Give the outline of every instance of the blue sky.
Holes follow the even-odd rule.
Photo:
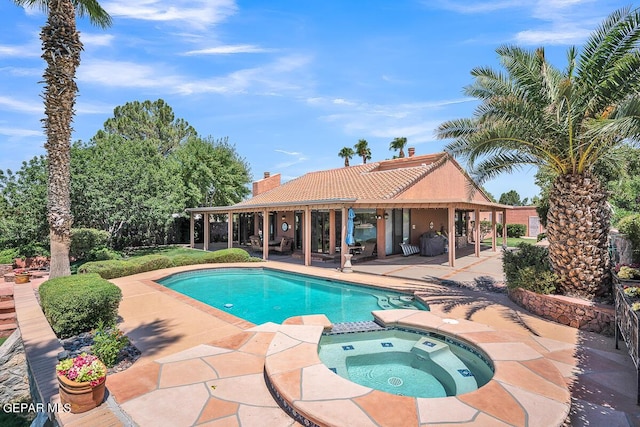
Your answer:
[[[344,161],[336,155],[343,148],[366,138],[371,148],[373,161],[391,158],[390,141],[403,135],[419,155],[441,151],[446,142],[434,138],[434,129],[444,120],[470,116],[478,103],[463,95],[463,87],[471,82],[470,71],[475,66],[497,66],[495,48],[506,43],[533,48],[545,45],[548,58],[564,69],[564,53],[569,45],[580,45],[609,13],[630,3],[604,0],[328,0],[316,1],[282,0],[259,1],[209,0],[141,1],[114,0],[99,2],[113,16],[113,26],[105,30],[91,26],[87,19],[77,20],[85,48],[77,75],[79,88],[73,139],[89,140],[118,106],[130,101],[165,99],[177,117],[187,120],[202,136],[227,137],[250,165],[254,179],[261,178],[264,171],[281,174],[285,181],[314,170],[341,167]],[[38,33],[46,18],[41,11],[20,9],[12,1],[0,1],[0,169],[19,169],[22,162],[45,152],[41,121],[43,116],[41,76],[45,66]],[[539,193],[533,181],[534,170],[525,169],[520,173],[495,179],[484,185],[495,197],[514,188],[524,199]]]

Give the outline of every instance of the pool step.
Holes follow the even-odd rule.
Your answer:
[[[407,309],[418,310],[418,308],[409,303],[413,301],[413,297],[409,296],[393,296],[375,295],[378,300],[378,306],[384,310],[397,309]]]
[[[450,349],[448,345],[440,341],[425,337],[419,340],[411,350],[419,359],[431,363],[430,369],[432,374],[438,378],[450,395],[457,395],[473,391],[478,388],[477,382],[474,375],[467,367]]]

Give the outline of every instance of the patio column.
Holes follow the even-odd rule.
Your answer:
[[[341,227],[342,231],[341,236],[342,236],[341,240],[340,261],[340,265],[341,271],[344,267],[345,260],[344,258],[344,254],[348,253],[348,245],[346,244],[347,226],[347,214],[348,216],[347,208],[343,206],[342,210],[341,221]]]
[[[455,230],[455,208],[451,205],[448,209],[448,241],[449,249],[448,247],[449,262],[449,266],[454,268],[455,264],[455,241],[456,237]]]
[[[263,240],[262,238],[263,250],[263,259],[266,260],[268,259],[269,251],[269,212],[266,208],[263,212],[263,227],[262,234]]]
[[[309,206],[306,206],[304,212],[304,220],[303,233],[304,237],[303,239],[304,261],[304,266],[311,266],[311,210]]]
[[[478,208],[476,208],[474,212],[475,220],[475,238],[474,236],[475,244],[475,253],[476,257],[480,257],[480,239],[481,235],[480,228],[480,212]]]
[[[228,212],[228,225],[227,229],[228,237],[228,241],[227,248],[233,248],[233,214],[232,212]]]
[[[210,217],[209,213],[203,213],[202,220],[203,218],[203,226],[204,232],[203,247],[204,251],[207,251],[209,247],[210,225]]]
[[[195,247],[195,226],[194,215],[192,211],[190,214],[190,247],[193,248]]]
[[[376,237],[377,253],[376,257],[379,259],[383,259],[386,258],[386,228],[385,209],[376,209],[376,216],[378,217],[376,227],[377,225]]]
[[[502,232],[502,237],[503,243],[502,241],[502,246],[505,247],[507,246],[507,235],[506,216],[506,209],[503,209],[502,223],[503,227]]]
[[[335,246],[336,235],[335,231],[336,227],[335,220],[335,209],[330,209],[329,212],[329,224],[330,222],[329,238],[330,242],[329,243],[329,254],[333,255],[334,253],[335,255],[336,244]]]
[[[492,210],[492,222],[491,226],[492,232],[492,251],[495,252],[497,251],[497,222],[496,220],[497,212],[494,207]]]

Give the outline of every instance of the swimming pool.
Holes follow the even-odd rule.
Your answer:
[[[493,369],[487,357],[469,345],[437,333],[420,333],[391,329],[382,331],[324,335],[319,342],[319,358],[333,372],[357,384],[398,395],[428,398],[454,396],[475,391],[490,380],[493,375]]]
[[[289,317],[311,314],[325,314],[332,323],[352,322],[369,320],[373,318],[371,311],[402,308],[420,310],[429,310],[411,296],[401,293],[315,277],[265,268],[219,268],[193,271],[175,274],[157,281],[166,287],[214,307],[256,324],[270,322],[281,323]]]

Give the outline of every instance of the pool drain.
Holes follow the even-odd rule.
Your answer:
[[[397,377],[390,377],[388,380],[388,384],[395,387],[399,387],[399,386],[403,385],[403,381],[401,378]]]

